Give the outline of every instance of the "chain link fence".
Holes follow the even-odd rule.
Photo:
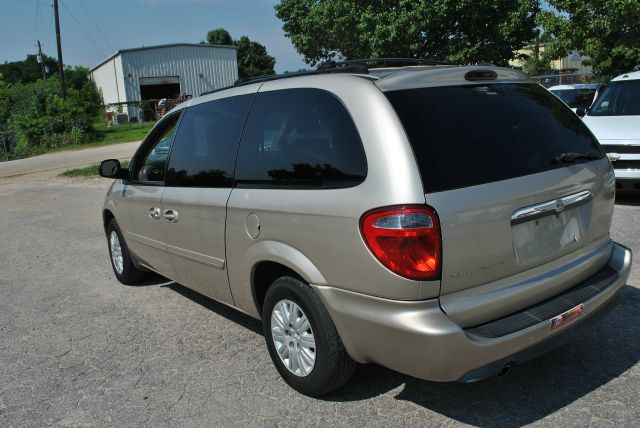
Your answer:
[[[536,80],[539,84],[547,88],[558,85],[580,84],[591,83],[599,83],[594,81],[593,73],[559,73],[557,74],[552,74],[537,76],[532,76],[532,79]]]
[[[5,160],[11,160],[11,155],[16,145],[17,140],[15,131],[0,131],[0,159]]]

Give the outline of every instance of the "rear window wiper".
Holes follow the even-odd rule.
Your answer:
[[[594,160],[602,158],[602,156],[598,154],[594,153],[585,153],[571,152],[567,152],[559,155],[552,160],[552,163],[572,163],[578,160]]]

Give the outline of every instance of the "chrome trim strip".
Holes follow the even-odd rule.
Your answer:
[[[165,244],[159,241],[154,240],[128,231],[127,234],[128,237],[137,242],[156,249],[164,251],[165,249]]]
[[[584,204],[592,200],[593,196],[591,190],[586,190],[574,194],[538,204],[522,208],[514,211],[511,217],[511,224],[514,225],[550,215],[556,215],[565,210],[566,209]]]
[[[171,245],[167,244],[167,250],[170,254],[185,258],[192,261],[200,263],[220,269],[224,269],[225,265],[225,260],[199,253],[195,252]]]

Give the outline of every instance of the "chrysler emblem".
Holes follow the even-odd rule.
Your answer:
[[[565,203],[561,200],[557,200],[555,204],[555,209],[557,213],[559,213],[563,211],[565,207]]]

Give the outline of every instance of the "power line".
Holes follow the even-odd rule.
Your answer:
[[[37,0],[14,0],[16,1],[24,3],[33,4],[49,5],[47,3],[43,3]]]
[[[36,36],[38,40],[41,38],[41,31],[40,22],[41,24],[40,17],[40,3],[38,2],[36,2]]]
[[[94,24],[96,28],[105,42],[108,48],[112,51],[114,51],[113,47],[111,46],[109,41],[92,15],[89,11],[85,4],[83,0],[79,0],[88,17],[89,17]]]
[[[51,35],[53,32],[53,25],[54,17],[53,8],[51,4],[51,11],[49,23],[49,27],[48,31],[45,36],[46,36],[44,44],[45,47],[49,47],[48,43],[51,41]]]
[[[65,8],[69,14],[81,29],[87,36],[88,38],[94,46],[101,54],[101,55],[106,56],[106,55],[102,49],[100,48],[91,35],[84,27],[71,11],[71,10],[66,4],[63,0],[59,0]]]

